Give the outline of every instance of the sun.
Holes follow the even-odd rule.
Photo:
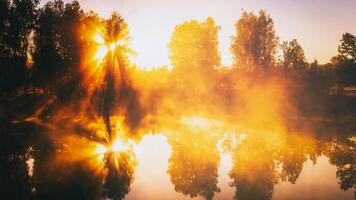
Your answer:
[[[99,155],[103,155],[110,152],[117,153],[125,152],[129,150],[131,145],[129,142],[125,143],[118,138],[115,138],[112,143],[106,146],[106,145],[101,144],[97,144],[95,151],[95,153]]]
[[[109,50],[105,45],[101,45],[97,47],[97,50],[94,56],[94,59],[98,61],[101,64],[103,61]]]
[[[103,36],[98,32],[94,34],[93,39],[97,44],[96,52],[94,55],[94,59],[100,64],[102,63],[107,54],[111,51],[115,51],[116,48],[121,45],[123,45],[125,44],[121,44],[119,41],[115,41],[110,43],[105,42],[105,40]]]
[[[123,143],[120,139],[116,138],[118,139],[115,139],[111,146],[110,150],[114,152],[123,152],[127,151],[130,147],[130,144],[126,143]]]

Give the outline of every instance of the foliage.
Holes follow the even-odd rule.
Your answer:
[[[80,45],[77,32],[83,14],[78,2],[74,1],[71,3],[65,4],[60,0],[51,1],[44,5],[44,7],[39,10],[38,25],[36,30],[35,41],[36,50],[34,57],[35,64],[34,65],[34,82],[40,86],[43,86],[50,83],[54,83],[60,81],[63,85],[63,81],[68,82],[68,80],[77,79],[79,78],[79,71]]]
[[[356,85],[356,37],[350,33],[346,33],[342,35],[342,39],[340,41],[341,43],[338,48],[338,55],[332,58],[331,61],[334,66],[336,66],[337,81],[338,89],[338,94],[342,94],[343,93],[343,89],[345,86]]]
[[[348,61],[353,62],[351,63],[356,63],[356,36],[353,35],[349,33],[346,33],[342,35],[341,43],[338,48],[339,55],[341,58],[341,60]]]
[[[220,26],[216,26],[214,20],[209,17],[204,22],[200,23],[198,21],[194,20],[176,26],[171,38],[169,45],[170,53],[170,59],[174,69],[186,71],[197,70],[201,72],[208,72],[213,70],[220,65],[220,56],[218,50],[218,31],[220,30]]]
[[[0,2],[0,64],[1,68],[0,81],[1,88],[0,89],[0,96],[5,93],[9,93],[28,84],[29,82],[29,76],[28,65],[31,61],[33,47],[31,43],[31,36],[37,23],[37,7],[40,1],[36,0],[15,0],[13,1],[5,0]]]
[[[252,12],[243,12],[242,15],[235,25],[236,33],[237,35],[233,36],[231,45],[230,49],[233,56],[235,65],[236,67],[245,68],[250,70],[261,69],[267,68],[271,66],[275,63],[275,56],[277,49],[278,43],[278,39],[275,32],[274,28],[274,24],[272,19],[265,11],[261,10],[258,15],[257,15]]]
[[[287,41],[282,42],[281,48],[283,53],[283,65],[286,69],[287,68],[294,70],[298,70],[302,69],[302,70],[306,68],[306,63],[304,53],[304,51],[301,46],[296,39],[293,40],[289,42]]]

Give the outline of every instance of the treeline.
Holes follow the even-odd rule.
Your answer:
[[[1,76],[1,95],[8,94],[20,88],[31,85],[35,88],[39,87],[44,88],[51,84],[61,81],[65,76],[71,74],[73,80],[79,77],[80,42],[77,32],[84,14],[78,2],[75,1],[71,3],[65,4],[61,1],[51,1],[40,8],[38,0],[18,0],[12,1],[6,0],[1,2],[0,8],[1,12],[0,55],[0,61],[2,69]]]
[[[235,24],[236,32],[233,38],[230,50],[233,56],[234,62],[232,68],[224,68],[220,62],[220,53],[218,49],[218,33],[220,28],[210,16],[203,23],[194,20],[177,25],[173,32],[169,46],[171,63],[173,67],[172,73],[185,85],[196,84],[209,85],[213,87],[217,86],[215,80],[219,80],[218,87],[223,88],[234,88],[230,81],[232,76],[251,77],[255,80],[272,76],[277,74],[293,81],[291,90],[306,91],[311,95],[345,94],[344,87],[356,85],[356,37],[349,33],[343,34],[338,47],[338,54],[330,60],[330,63],[321,65],[316,60],[311,63],[306,62],[303,49],[296,39],[289,41],[280,41],[275,32],[272,18],[265,11],[261,11],[257,14],[252,12],[244,12]],[[95,19],[105,21],[92,12],[84,13],[77,1],[65,4],[62,0],[50,1],[40,8],[38,0],[5,0],[0,2],[0,61],[1,65],[0,96],[4,97],[10,94],[16,94],[26,91],[34,91],[57,92],[59,97],[65,100],[68,96],[79,84],[83,76],[80,71],[81,57],[83,50],[89,45],[83,39],[84,33],[80,31],[87,20]],[[278,59],[277,52],[282,51],[282,56]],[[197,76],[201,79],[200,83],[195,80]],[[299,92],[295,96],[302,96]]]

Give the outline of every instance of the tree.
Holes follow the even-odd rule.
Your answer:
[[[305,60],[304,51],[303,49],[296,39],[291,40],[293,41],[287,42],[289,41],[284,41],[281,46],[281,47],[283,54],[283,66],[288,69],[297,70],[302,70],[306,68],[307,64]]]
[[[65,5],[63,14],[60,26],[62,31],[61,40],[61,45],[60,54],[63,60],[64,65],[63,74],[61,78],[61,83],[58,89],[57,94],[61,100],[69,100],[69,98],[73,93],[75,88],[77,88],[82,77],[80,73],[80,60],[82,49],[80,38],[79,28],[83,18],[84,14],[77,1],[74,1]]]
[[[356,63],[356,36],[353,35],[349,33],[346,33],[342,35],[341,43],[338,48],[339,56],[340,58],[341,56],[341,60],[346,61],[353,62],[351,63]]]
[[[1,68],[0,83],[3,87],[0,88],[0,93],[9,93],[27,84],[29,79],[29,72],[26,65],[32,57],[31,35],[33,32],[36,24],[38,0],[17,0],[11,1],[5,0],[0,3],[0,45],[0,64]]]
[[[14,49],[17,49],[14,53],[23,58],[27,58],[28,49],[30,45],[30,34],[33,30],[36,24],[37,13],[36,9],[40,1],[36,0],[15,0],[11,2],[13,3],[12,20],[10,23],[12,26],[9,36],[14,37],[13,39]]]
[[[59,74],[64,64],[60,54],[61,43],[60,41],[62,33],[60,29],[60,23],[64,10],[64,6],[63,1],[57,0],[55,1],[50,1],[41,8],[39,12],[38,26],[36,32],[35,41],[36,49],[34,57],[34,76],[35,84],[42,86],[53,81],[57,74]]]
[[[216,26],[214,20],[209,17],[204,22],[200,23],[195,20],[188,22],[183,23],[175,27],[175,29],[171,37],[171,40],[169,44],[170,54],[170,59],[173,66],[175,70],[189,71],[190,70],[197,70],[201,72],[211,71],[215,69],[220,63],[220,56],[218,50],[218,31],[220,30],[220,26]]]
[[[42,86],[55,81],[60,82],[60,85],[64,85],[74,79],[79,78],[79,62],[81,50],[78,32],[83,13],[77,1],[65,4],[60,0],[54,0],[56,1],[51,1],[44,5],[44,7],[40,9],[38,22],[38,26],[36,32],[35,41],[36,49],[34,59],[35,62],[34,67],[34,80]]]
[[[245,68],[252,70],[266,68],[273,65],[275,61],[275,56],[278,43],[278,39],[275,33],[273,20],[265,11],[261,10],[258,16],[252,12],[243,12],[241,18],[237,21],[235,25],[236,31],[236,35],[232,37],[232,43],[230,49],[233,55],[235,65],[238,67]]]
[[[1,42],[0,46],[1,48],[0,52],[1,57],[5,56],[10,57],[17,57],[26,59],[28,57],[28,53],[30,42],[29,37],[35,26],[37,14],[37,7],[40,1],[36,0],[18,0],[10,1],[6,0],[1,2],[0,8],[3,13],[1,15],[1,26],[2,30],[0,38]]]
[[[68,65],[68,71],[73,72],[78,70],[79,66],[80,52],[81,54],[80,43],[80,39],[78,31],[82,19],[84,14],[77,0],[72,2],[65,5],[61,22],[62,36],[61,44],[62,48],[60,53],[62,56],[66,65]]]
[[[129,63],[128,54],[133,52],[128,46],[126,42],[131,38],[128,31],[128,26],[122,17],[118,13],[113,13],[109,19],[105,21],[105,34],[104,36],[106,45],[116,44],[115,48],[109,51],[105,58],[104,63],[105,76],[103,81],[105,85],[103,89],[103,95],[101,99],[102,109],[102,113],[107,129],[108,134],[111,138],[111,133],[110,116],[115,113],[125,116],[125,125],[131,130],[136,129],[140,123],[143,116],[141,108],[138,99],[137,91],[131,86],[128,70]]]
[[[104,120],[109,138],[111,138],[111,127],[110,118],[114,115],[119,115],[124,117],[124,123],[130,131],[136,131],[143,117],[144,113],[139,101],[139,95],[131,83],[129,69],[130,64],[128,55],[133,52],[128,45],[130,38],[128,30],[128,26],[122,16],[114,12],[107,21],[102,19],[94,13],[90,12],[84,17],[80,32],[81,32],[83,48],[83,54],[81,66],[84,77],[82,83],[88,95],[81,105],[84,112],[93,110],[102,116]]]
[[[338,55],[332,58],[331,61],[336,67],[336,72],[338,89],[338,93],[341,94],[343,93],[343,88],[346,86],[351,85],[355,85],[356,83],[356,37],[350,33],[346,33],[342,35],[342,39],[340,41],[341,43],[338,48]]]
[[[177,93],[186,96],[186,102],[190,102],[188,107],[199,107],[200,102],[195,101],[202,97],[206,98],[210,100],[211,94],[215,92],[215,88],[217,84],[216,73],[216,69],[220,64],[220,56],[218,50],[218,32],[221,28],[216,25],[213,19],[209,17],[205,21],[201,22],[194,20],[189,21],[176,26],[171,37],[171,41],[168,45],[169,49],[169,56],[172,66],[173,66],[172,75],[170,79],[175,82]],[[191,89],[186,90],[187,86]],[[198,105],[193,105],[197,103]]]

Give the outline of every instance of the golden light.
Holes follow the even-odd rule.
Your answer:
[[[97,144],[96,148],[95,149],[95,153],[100,156],[101,156],[109,152],[120,153],[120,152],[124,152],[129,150],[131,145],[128,143],[124,143],[119,139],[118,138],[114,140],[111,145],[106,146],[102,144]]]
[[[98,32],[94,34],[93,39],[97,44],[96,52],[94,55],[94,59],[98,62],[99,66],[103,61],[105,57],[110,51],[114,51],[119,45],[120,43],[117,41],[111,43],[105,42],[105,40],[103,36]]]
[[[105,44],[105,40],[104,39],[100,33],[96,33],[94,36],[94,41],[98,43],[99,44]]]
[[[99,144],[98,144],[95,150],[95,153],[99,155],[102,155],[106,153],[106,151],[107,153],[109,149],[103,145]]]
[[[181,123],[186,126],[191,128],[198,129],[209,129],[215,127],[219,127],[223,125],[224,124],[220,121],[215,120],[208,118],[197,116],[183,116],[181,119]]]
[[[102,63],[103,60],[107,54],[109,50],[105,45],[102,45],[98,46],[96,54],[94,55],[94,59],[98,61],[100,63]]]
[[[130,146],[128,143],[124,143],[119,140],[120,139],[115,139],[112,145],[111,146],[110,150],[114,152],[124,152],[128,150]]]
[[[110,51],[114,51],[117,45],[116,43],[111,43],[113,44],[109,44],[109,49]]]

